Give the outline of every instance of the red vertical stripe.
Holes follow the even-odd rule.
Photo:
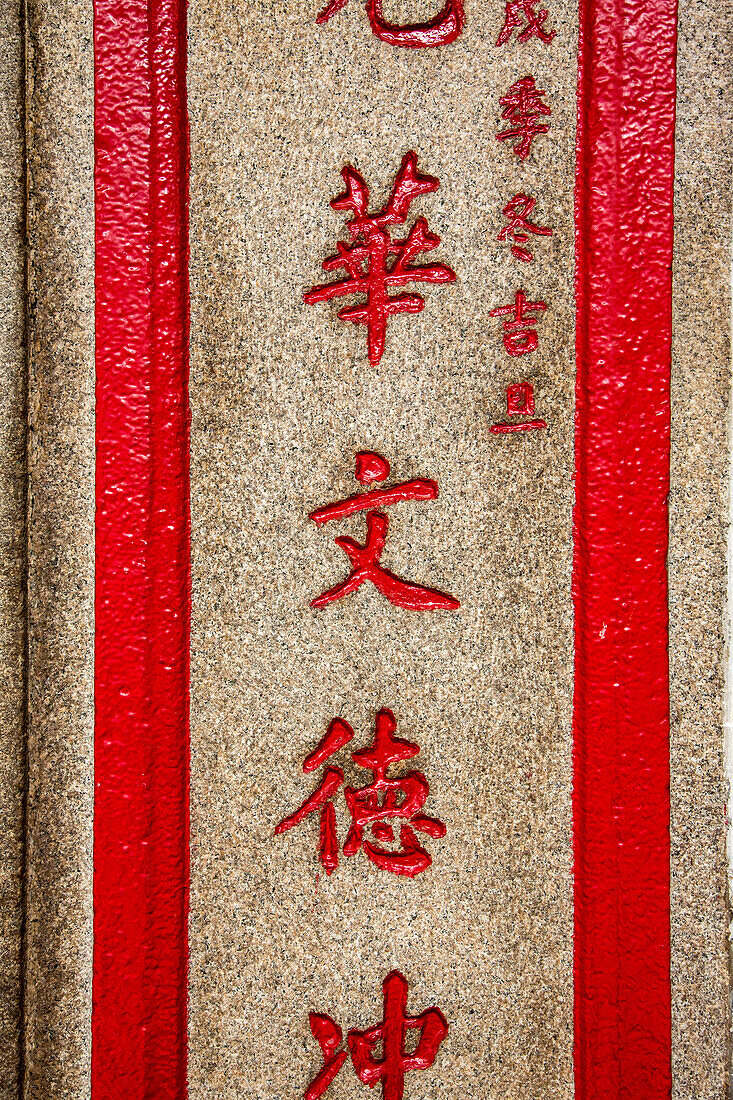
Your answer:
[[[577,419],[575,788],[576,920],[576,1087],[580,1100],[604,1097],[665,1098],[670,1092],[668,693],[666,583],[674,88],[675,8],[672,2],[623,7],[623,0],[581,4],[577,206],[578,370]],[[93,1021],[93,1093],[95,1098],[184,1097],[187,872],[189,546],[187,465],[185,15],[175,0],[96,0],[98,486],[94,1016]]]
[[[577,321],[576,487],[574,595],[576,619],[574,797],[575,879],[575,1072],[577,1100],[663,1100],[671,1092],[669,877],[669,700],[666,554],[670,429],[671,288],[676,17],[675,0],[581,0],[580,13],[579,114],[576,207]]]
[[[190,608],[188,470],[187,130],[185,108],[185,0],[95,0],[95,27],[97,483],[96,774],[94,881],[95,930],[92,1041],[92,1094],[95,1100],[178,1100],[186,1095],[186,1007],[188,867],[188,653]]]

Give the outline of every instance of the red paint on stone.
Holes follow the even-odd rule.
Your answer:
[[[364,303],[339,310],[338,317],[367,328],[368,356],[372,366],[378,364],[384,352],[388,318],[401,313],[415,314],[423,310],[425,303],[421,295],[405,293],[390,295],[391,290],[416,282],[445,283],[455,280],[455,272],[445,264],[416,264],[412,261],[420,254],[434,250],[440,243],[440,238],[429,231],[424,217],[415,221],[405,238],[393,239],[388,227],[405,224],[413,201],[420,196],[438,190],[439,182],[436,178],[418,173],[416,154],[411,151],[404,156],[388,201],[378,213],[368,214],[370,192],[361,174],[348,164],[341,171],[347,189],[330,203],[334,209],[351,211],[353,216],[346,224],[351,239],[349,243],[337,241],[337,254],[322,262],[325,271],[345,270],[346,274],[335,282],[314,287],[303,296],[306,303],[314,304],[345,296],[365,295]]]
[[[507,415],[533,416],[535,410],[535,403],[533,387],[530,383],[520,382],[508,386],[506,391],[507,397]]]
[[[534,198],[524,193],[516,193],[504,207],[502,213],[509,223],[502,228],[497,236],[497,240],[501,241],[506,240],[510,237],[515,242],[511,247],[511,254],[517,259],[523,262],[532,262],[534,258],[533,254],[523,244],[529,240],[529,234],[544,236],[552,236],[552,228],[540,226],[528,220],[537,202]]]
[[[675,87],[676,2],[657,0],[642,5],[616,0],[581,0],[576,200],[577,371],[576,416],[574,796],[575,902],[575,1079],[577,1100],[668,1100],[671,1090],[669,871],[669,706],[667,576],[670,416],[671,300]]]
[[[447,832],[444,823],[420,812],[429,794],[429,785],[424,775],[414,770],[395,778],[387,777],[387,768],[419,754],[419,745],[394,736],[397,721],[389,709],[381,709],[376,718],[374,739],[370,746],[351,754],[354,763],[373,772],[373,782],[360,788],[346,787],[344,792],[351,819],[351,826],[343,849],[345,856],[354,856],[363,848],[368,858],[379,867],[392,873],[414,877],[432,864],[431,856],[418,842],[413,829],[441,839]],[[302,823],[308,816],[321,808],[319,851],[321,864],[329,875],[338,867],[338,845],[333,800],[345,780],[341,767],[331,766],[325,770],[321,784],[296,811],[278,824],[274,831],[279,835]],[[353,738],[352,727],[338,717],[330,723],[326,734],[315,751],[307,757],[302,770],[310,772],[309,762],[316,759],[322,764]],[[405,821],[401,828],[401,851],[380,848],[363,837],[366,828],[377,840],[394,842],[394,832],[391,821]]]
[[[547,427],[546,421],[538,418],[529,421],[514,423],[500,423],[491,425],[489,430],[493,433],[498,434],[510,434],[543,429]]]
[[[544,24],[549,15],[549,11],[545,9],[535,10],[538,0],[508,0],[505,7],[505,21],[495,45],[500,47],[510,40],[515,31],[517,31],[517,41],[523,43],[532,37],[536,37],[546,44],[550,43],[556,34],[556,30],[548,31],[544,28]]]
[[[404,580],[385,568],[380,562],[385,546],[390,518],[385,513],[370,510],[367,514],[367,531],[365,543],[361,544],[348,536],[338,536],[333,540],[346,554],[352,564],[352,571],[343,581],[312,600],[310,607],[321,608],[354,592],[365,583],[370,582],[393,604],[409,610],[423,611],[440,610],[457,610],[461,605],[454,597],[436,590]]]
[[[352,727],[342,719],[338,717],[333,719],[329,725],[326,733],[317,747],[305,760],[303,764],[303,772],[308,773],[315,770],[319,767],[336,752],[351,740],[354,736]]]
[[[464,0],[449,0],[433,19],[419,23],[402,25],[391,23],[384,19],[382,0],[366,0],[366,11],[373,33],[382,41],[394,46],[413,49],[437,47],[449,44],[459,37],[465,25]],[[331,0],[320,13],[315,21],[320,24],[327,21],[347,4],[348,0]]]
[[[369,492],[355,495],[338,502],[323,507],[314,511],[309,517],[319,526],[336,519],[340,519],[376,507],[388,507],[397,503],[408,501],[423,501],[436,499],[438,495],[438,484],[430,479],[414,479],[382,490],[373,490]]]
[[[391,468],[389,462],[380,455],[374,452],[358,452],[355,461],[355,478],[362,484],[369,484],[383,481],[389,476]]]
[[[513,151],[521,161],[525,160],[531,150],[532,143],[537,136],[548,132],[549,126],[539,121],[544,117],[551,116],[551,108],[542,101],[547,92],[536,88],[534,77],[528,76],[515,82],[500,100],[503,109],[501,118],[510,122],[510,127],[495,136],[498,141],[517,141],[512,147]]]
[[[358,1079],[372,1088],[381,1081],[383,1100],[403,1100],[405,1075],[414,1070],[430,1068],[435,1060],[439,1048],[448,1033],[448,1025],[442,1013],[434,1006],[414,1018],[407,1015],[408,984],[405,976],[395,969],[385,978],[383,985],[383,1001],[384,1011],[382,1023],[362,1031],[353,1029],[348,1032],[348,1044]],[[406,1053],[406,1033],[416,1029],[420,1036],[410,1055]],[[376,1052],[380,1043],[382,1048],[381,1058]]]
[[[94,955],[91,1088],[94,1100],[153,1097],[179,1100],[186,1095],[186,1004],[188,873],[189,512],[188,499],[188,373],[186,25],[184,0],[95,0],[95,107],[97,456],[94,892]]]
[[[543,312],[548,308],[544,301],[529,302],[523,291],[519,290],[515,295],[515,303],[495,308],[490,312],[490,316],[507,316],[512,319],[503,322],[503,341],[505,349],[509,355],[516,357],[531,353],[538,348],[538,337],[536,329],[539,319],[529,315],[533,312]]]
[[[317,1076],[311,1083],[304,1094],[304,1100],[319,1100],[323,1095],[340,1071],[349,1054],[346,1050],[338,1050],[343,1038],[342,1030],[328,1015],[311,1012],[309,1018],[311,1032],[321,1048],[324,1060],[323,1067]]]
[[[354,1029],[348,1032],[348,1043],[357,1077],[371,1088],[381,1082],[382,1100],[403,1100],[406,1074],[416,1070],[428,1069],[433,1065],[440,1046],[448,1033],[448,1025],[442,1013],[435,1006],[414,1017],[407,1016],[408,983],[404,975],[394,969],[383,981],[384,1016],[380,1023],[363,1031]],[[342,1030],[329,1015],[310,1012],[309,1020],[312,1033],[321,1047],[324,1061],[323,1067],[304,1093],[304,1100],[318,1100],[336,1077],[349,1055],[338,1049],[342,1041]],[[406,1053],[406,1035],[407,1031],[419,1031],[417,1042],[411,1042],[412,1053]],[[381,1057],[377,1052],[381,1046]]]
[[[330,521],[347,517],[361,511],[367,511],[367,537],[363,545],[346,536],[337,537],[334,541],[344,550],[354,568],[344,581],[311,601],[311,607],[320,608],[353,592],[366,582],[370,582],[395,605],[412,610],[457,610],[461,604],[452,596],[399,578],[380,564],[389,525],[389,517],[375,508],[386,507],[404,501],[432,500],[438,497],[438,483],[428,479],[416,479],[383,489],[377,489],[356,495],[315,510],[309,517],[319,526]],[[389,465],[386,460],[372,452],[358,452],[354,475],[363,482],[379,479],[389,473]]]
[[[401,826],[401,850],[397,852],[381,848],[364,839],[364,829],[369,828],[380,840],[393,840],[393,832],[389,821],[402,819],[408,821],[417,829],[435,837],[443,837],[446,832],[445,824],[436,819],[427,817],[420,812],[429,794],[429,785],[424,775],[414,770],[394,779],[387,777],[387,769],[418,754],[420,750],[417,744],[395,736],[396,722],[393,712],[384,708],[377,714],[373,743],[365,749],[352,753],[352,760],[361,767],[373,771],[373,782],[361,788],[346,787],[344,792],[351,817],[351,826],[344,847],[344,855],[349,856],[356,854],[362,846],[371,862],[382,869],[413,878],[432,864],[431,855],[420,845],[410,825]]]

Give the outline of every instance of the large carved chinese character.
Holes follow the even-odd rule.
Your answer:
[[[373,33],[381,40],[394,46],[408,48],[428,48],[449,44],[459,37],[465,24],[464,4],[462,0],[449,0],[433,19],[422,23],[401,25],[388,22],[384,18],[383,13],[382,0],[366,0],[366,10]],[[348,0],[333,0],[319,13],[316,22],[320,24],[327,21],[347,4]]]
[[[369,361],[375,366],[383,355],[388,318],[395,313],[419,313],[425,306],[421,295],[404,293],[390,296],[390,290],[415,282],[446,283],[455,280],[455,272],[444,264],[416,265],[412,262],[417,255],[436,249],[441,238],[429,232],[425,218],[418,218],[405,239],[393,240],[387,227],[405,223],[412,201],[420,195],[435,191],[440,182],[434,177],[417,173],[417,155],[410,151],[404,157],[388,202],[377,214],[368,215],[369,191],[363,177],[350,165],[341,170],[347,189],[330,203],[335,210],[352,210],[354,217],[346,223],[352,242],[337,242],[337,255],[326,259],[322,265],[325,271],[344,269],[347,274],[336,282],[315,287],[303,296],[309,305],[348,295],[363,294],[367,297],[363,305],[345,308],[339,312],[339,317],[367,327]]]
[[[424,775],[414,770],[395,778],[387,777],[387,768],[418,755],[419,745],[395,736],[396,721],[391,710],[383,709],[377,714],[373,744],[351,754],[352,762],[373,773],[372,782],[360,788],[345,786],[344,794],[352,822],[343,850],[346,856],[355,856],[362,847],[369,860],[383,870],[413,878],[432,864],[431,857],[418,841],[415,830],[434,837],[444,837],[446,829],[442,822],[420,812],[429,794],[429,785]],[[276,827],[275,834],[282,834],[300,823],[320,808],[320,861],[328,875],[338,867],[338,843],[333,799],[345,780],[341,767],[326,768],[320,786],[299,808]],[[353,738],[353,728],[341,718],[335,718],[318,746],[305,760],[302,770],[307,773],[320,766]],[[402,821],[399,847],[392,850],[381,845],[395,842],[393,821]],[[366,828],[379,845],[364,839]]]
[[[448,1033],[448,1024],[439,1009],[432,1007],[415,1017],[407,1016],[408,983],[403,974],[394,970],[383,981],[383,1021],[363,1031],[355,1029],[349,1030],[347,1042],[358,1079],[372,1088],[381,1082],[383,1100],[403,1100],[406,1074],[412,1071],[429,1069],[433,1064],[440,1046]],[[311,1012],[309,1018],[311,1030],[323,1053],[324,1065],[304,1094],[304,1100],[319,1100],[347,1060],[347,1051],[338,1049],[342,1041],[342,1030],[328,1015]],[[406,1053],[406,1031],[416,1031],[420,1034],[411,1054]],[[381,1057],[376,1053],[381,1043]]]
[[[438,497],[438,487],[435,481],[427,479],[415,479],[383,489],[368,491],[328,505],[311,513],[310,517],[318,526],[362,511],[367,511],[367,537],[363,545],[346,536],[335,537],[335,542],[346,553],[353,567],[346,579],[331,589],[311,601],[311,606],[320,608],[353,592],[368,580],[393,604],[411,610],[457,610],[460,606],[459,601],[447,594],[401,579],[380,564],[385,545],[389,521],[387,514],[377,509],[405,501],[432,500]],[[381,456],[373,452],[359,452],[356,457],[355,477],[364,486],[387,479],[390,472],[389,463]]]

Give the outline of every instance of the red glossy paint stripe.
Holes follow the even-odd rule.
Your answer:
[[[95,0],[95,28],[97,477],[96,790],[94,837],[94,965],[92,1039],[92,1094],[95,1100],[176,1100],[186,1095],[186,1011],[188,863],[188,657],[190,606],[188,467],[187,127],[185,109],[185,0]]]
[[[666,552],[670,430],[671,286],[676,19],[675,0],[582,0],[580,10],[579,115],[576,208],[577,320],[576,491],[574,592],[576,621],[574,795],[575,885],[575,1074],[577,1100],[663,1100],[671,1092],[669,871],[669,702]]]

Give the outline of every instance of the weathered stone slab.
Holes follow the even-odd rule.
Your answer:
[[[672,1029],[674,1097],[716,1098],[728,1096],[730,1033],[728,940],[730,919],[726,888],[726,828],[728,791],[723,762],[723,692],[726,652],[724,633],[725,543],[728,524],[730,411],[730,197],[731,37],[729,12],[699,3],[681,6],[679,16],[675,220],[675,255],[673,277],[672,440],[670,514],[671,832]]]
[[[25,680],[25,378],[25,304],[23,230],[24,215],[21,23],[15,5],[5,2],[0,7],[0,192],[4,196],[0,216],[0,1053],[0,1098],[12,1100],[19,1095],[20,1041],[23,814],[25,763],[24,740]]]
[[[409,1012],[438,1006],[450,1024],[434,1068],[411,1079],[406,1095],[559,1098],[573,1095],[572,721],[573,624],[571,598],[575,333],[573,206],[577,11],[567,3],[550,9],[554,39],[495,47],[504,5],[471,3],[465,33],[446,50],[395,50],[372,35],[364,8],[353,1],[320,26],[314,4],[196,0],[190,7],[192,500],[190,1090],[191,1097],[300,1097],[323,1063],[307,1013],[329,1013],[346,1031],[381,1019],[382,981],[394,967],[409,978]],[[92,5],[33,5],[27,12],[28,278],[22,270],[21,29],[12,8],[0,10],[0,171],[7,200],[0,229],[3,294],[0,303],[0,534],[4,560],[0,591],[0,899],[0,1098],[20,1095],[21,1002],[24,1006],[24,1096],[54,1099],[90,1096],[92,921],[94,494],[93,354],[94,349]],[[720,1100],[727,1094],[729,1026],[722,709],[729,413],[730,34],[725,13],[695,3],[680,12],[672,385],[673,426],[670,555],[673,1089],[675,1097]],[[360,850],[327,876],[318,860],[318,815],[277,836],[274,828],[316,788],[324,769],[303,775],[302,764],[337,715],[352,725],[355,738],[333,759],[357,787],[370,777],[349,755],[369,744],[380,708],[394,711],[397,735],[419,745],[421,753],[396,771],[420,770],[431,785],[424,812],[446,824],[445,837],[419,834],[433,864],[411,879],[377,867]],[[415,201],[406,228],[420,215],[442,243],[423,260],[451,266],[456,280],[419,287],[425,310],[390,320],[382,360],[370,365],[365,330],[336,317],[344,302],[306,305],[303,292],[332,278],[320,264],[345,237],[345,214],[329,207],[348,162],[363,174],[377,210],[408,150],[441,187]],[[334,536],[365,541],[364,513],[316,526],[310,512],[361,491],[353,470],[357,451],[376,451],[392,463],[388,483],[434,478],[438,497],[391,506],[384,561],[397,575],[456,597],[460,609],[419,612],[394,606],[370,584],[319,610],[310,601],[346,577],[350,565]],[[523,163],[499,141],[501,95],[531,72],[553,110]],[[519,287],[542,304],[536,353],[508,356],[496,308],[511,303]],[[524,191],[538,200],[531,217],[553,235],[533,238],[534,263],[521,263],[498,238],[506,201]],[[544,430],[498,435],[489,428],[506,419],[506,387],[530,381]],[[411,0],[389,8],[395,22],[431,17],[434,0]],[[349,1063],[329,1089],[334,1100],[365,1094]],[[334,800],[341,847],[349,825],[344,795]],[[23,333],[26,292],[30,338],[28,366]],[[25,988],[20,977],[24,919]]]
[[[309,1010],[328,1013],[344,1027],[363,1027],[381,1017],[381,982],[393,967],[408,976],[412,1012],[437,1004],[451,1024],[436,1067],[411,1087],[424,1097],[572,1095],[571,693],[573,639],[570,593],[574,383],[573,194],[577,17],[571,4],[553,8],[554,41],[495,48],[503,13],[496,5],[474,3],[464,35],[448,50],[394,50],[372,36],[362,6],[352,4],[325,26],[314,25],[315,8],[299,1],[283,5],[211,3],[190,8],[192,533],[193,559],[192,704],[192,834],[190,1072],[192,1097],[300,1096],[322,1061],[307,1024]],[[377,869],[361,854],[319,877],[316,820],[275,838],[272,831],[318,784],[300,766],[337,714],[354,726],[354,748],[368,744],[379,708],[394,710],[398,734],[422,746],[415,763],[431,783],[427,812],[447,823],[446,839],[428,841],[434,864],[411,881]],[[320,263],[343,237],[344,215],[329,208],[345,163],[361,171],[379,208],[408,149],[417,152],[419,169],[440,178],[440,189],[414,205],[443,243],[434,255],[456,271],[456,283],[426,289],[424,312],[391,323],[381,363],[369,366],[364,329],[336,319],[334,307],[303,304],[302,293],[323,280]],[[317,611],[308,602],[345,577],[347,562],[333,535],[364,539],[363,516],[317,529],[307,516],[315,508],[355,493],[354,454],[376,450],[392,463],[393,479],[434,478],[439,500],[392,508],[385,561],[396,573],[455,595],[460,611],[415,612],[393,606],[370,586]],[[501,96],[530,72],[552,108],[550,129],[523,164],[497,137]],[[493,309],[511,302],[519,287],[548,305],[539,325],[539,351],[522,359],[507,356]],[[534,265],[518,263],[498,238],[505,202],[522,190],[537,198],[536,220],[554,233],[538,240]],[[506,417],[506,386],[529,380],[548,430],[497,436],[488,427]],[[348,1066],[331,1087],[333,1097],[355,1096],[363,1089]],[[407,5],[390,16],[418,18],[421,11]],[[338,809],[342,844],[347,816]]]

